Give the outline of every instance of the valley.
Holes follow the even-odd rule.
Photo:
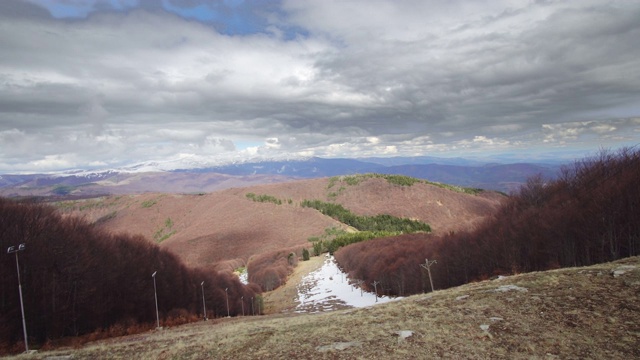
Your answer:
[[[111,232],[140,234],[175,253],[189,266],[208,266],[231,260],[244,266],[253,255],[281,249],[304,246],[311,247],[309,238],[321,235],[329,228],[345,228],[345,225],[313,209],[300,206],[302,201],[315,199],[340,204],[358,215],[386,214],[419,220],[429,224],[433,232],[442,234],[471,227],[495,211],[505,197],[498,193],[490,191],[468,194],[426,183],[417,183],[411,186],[394,184],[383,178],[352,176],[304,180],[231,189],[205,194],[174,194],[160,193],[114,196],[58,202],[56,206],[67,215],[82,217]],[[279,204],[269,201],[254,201],[247,194],[265,195],[280,200]]]
[[[22,263],[37,265],[25,281],[30,284],[30,320],[35,306],[56,310],[47,323],[34,321],[39,339],[49,336],[47,326],[57,326],[56,340],[39,343],[40,349],[65,356],[65,344],[87,344],[70,352],[74,358],[99,358],[108,352],[110,358],[150,357],[155,358],[252,358],[293,357],[316,358],[389,356],[393,357],[486,358],[592,357],[623,358],[637,356],[639,308],[633,304],[640,291],[637,225],[633,220],[637,202],[638,153],[622,150],[613,157],[606,153],[578,164],[553,182],[531,177],[516,195],[506,196],[502,193],[439,183],[398,175],[360,174],[259,185],[195,194],[155,193],[104,196],[79,199],[50,199],[49,204],[1,200],[5,229],[11,238],[27,238],[35,251]],[[157,287],[149,288],[151,273],[160,275],[162,330],[150,331],[150,301]],[[3,346],[20,347],[17,332],[2,331],[15,339]],[[91,317],[78,323],[75,310],[78,306]],[[248,271],[248,284],[240,281],[233,271]],[[73,334],[67,324],[84,326],[82,332]],[[42,303],[33,301],[39,290],[46,294]],[[201,322],[204,301],[210,321]],[[422,268],[423,262],[435,265],[427,274]],[[359,288],[349,287],[349,280],[361,280]],[[7,291],[11,310],[17,301]],[[99,307],[91,306],[109,296],[110,300]],[[593,215],[604,221],[593,223]],[[15,221],[23,226],[7,226]]]

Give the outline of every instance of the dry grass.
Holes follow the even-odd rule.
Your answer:
[[[518,275],[503,279],[476,283],[367,308],[346,310],[314,315],[279,315],[226,319],[197,323],[159,331],[96,342],[80,348],[32,355],[28,358],[43,359],[49,356],[72,355],[76,359],[277,359],[285,358],[354,359],[425,359],[434,358],[457,359],[628,359],[640,357],[640,307],[638,300],[640,293],[640,257],[634,257],[616,262],[588,267]],[[404,339],[397,332],[411,330],[412,335]],[[614,277],[615,270],[624,271]]]
[[[263,294],[264,302],[264,314],[275,314],[293,311],[297,305],[298,285],[304,276],[322,267],[324,263],[324,256],[317,256],[315,257],[311,257],[309,261],[300,261],[292,274],[288,278],[286,283],[273,291],[269,292]]]
[[[175,253],[189,266],[204,266],[227,260],[241,259],[246,262],[252,255],[297,246],[312,246],[306,239],[323,234],[326,228],[343,225],[313,209],[299,207],[301,201],[315,199],[339,203],[359,215],[387,214],[420,220],[428,223],[436,233],[446,233],[453,230],[467,229],[495,212],[503,196],[490,192],[485,192],[478,196],[464,194],[425,184],[416,184],[409,187],[390,184],[385,179],[367,179],[354,186],[339,182],[329,189],[329,178],[228,189],[208,194],[189,195],[150,193],[138,195],[116,196],[63,202],[58,204],[60,209],[70,215],[79,215],[99,224],[106,230],[118,233],[124,232],[142,235]],[[254,202],[246,197],[247,193],[271,196],[282,200],[282,204]],[[329,196],[339,188],[345,188],[335,197]]]

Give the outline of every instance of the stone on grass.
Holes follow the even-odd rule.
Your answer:
[[[325,352],[337,350],[340,351],[353,347],[361,347],[362,343],[357,341],[353,341],[351,342],[337,342],[332,344],[319,346],[315,348],[319,352]]]

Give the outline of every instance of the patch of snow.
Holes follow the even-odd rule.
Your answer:
[[[481,324],[480,327],[480,329],[484,331],[488,331],[488,330],[490,327],[490,325],[486,324]]]
[[[239,279],[244,285],[248,285],[249,284],[248,277],[248,273],[245,267],[244,271],[243,271],[238,275]]]
[[[295,310],[296,313],[312,313],[335,310],[340,308],[361,307],[371,306],[380,303],[384,303],[400,299],[401,297],[378,296],[377,301],[374,293],[363,291],[350,282],[348,277],[339,268],[332,255],[325,258],[323,266],[319,269],[305,276],[298,287],[298,295],[297,302],[299,303]]]
[[[458,301],[464,300],[470,297],[470,295],[462,295],[457,297],[456,296],[455,300]]]
[[[499,321],[503,321],[504,319],[500,317],[490,317],[490,320],[494,322]]]

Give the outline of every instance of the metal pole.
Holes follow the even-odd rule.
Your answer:
[[[251,297],[251,303],[252,315],[255,316],[254,303],[253,299],[255,298]]]
[[[206,307],[204,291],[204,286],[203,288],[204,281],[202,281],[201,286],[202,290],[203,306],[204,318],[205,322],[207,320],[207,316]]]
[[[376,299],[375,297],[375,302],[378,302],[377,286],[379,283],[378,281],[374,281],[372,284],[374,285],[375,293]]]
[[[20,272],[19,267],[18,252],[25,250],[25,243],[18,245],[18,248],[16,250],[15,246],[12,246],[7,249],[7,254],[15,253],[16,265],[18,278],[19,288],[19,296],[21,308],[22,321],[23,329],[23,333],[25,344],[25,352],[28,353],[29,351],[28,344],[28,340],[25,316],[23,300],[21,284]]]
[[[242,313],[243,316],[245,316],[244,305],[244,296],[241,296]]]
[[[432,278],[430,270],[430,266],[437,263],[437,261],[436,260],[432,260],[431,262],[427,259],[425,259],[425,264],[420,264],[420,266],[426,269],[427,269],[430,282],[431,289],[432,293],[434,290],[433,281],[432,283]]]
[[[157,326],[158,330],[160,328],[159,323],[159,313],[158,308],[157,293],[155,276],[157,272],[157,271],[152,274],[152,276],[154,284],[154,293],[156,310],[157,320]]]
[[[228,292],[228,288],[225,288],[226,301],[227,309],[228,316],[226,317],[230,317],[229,307]]]

